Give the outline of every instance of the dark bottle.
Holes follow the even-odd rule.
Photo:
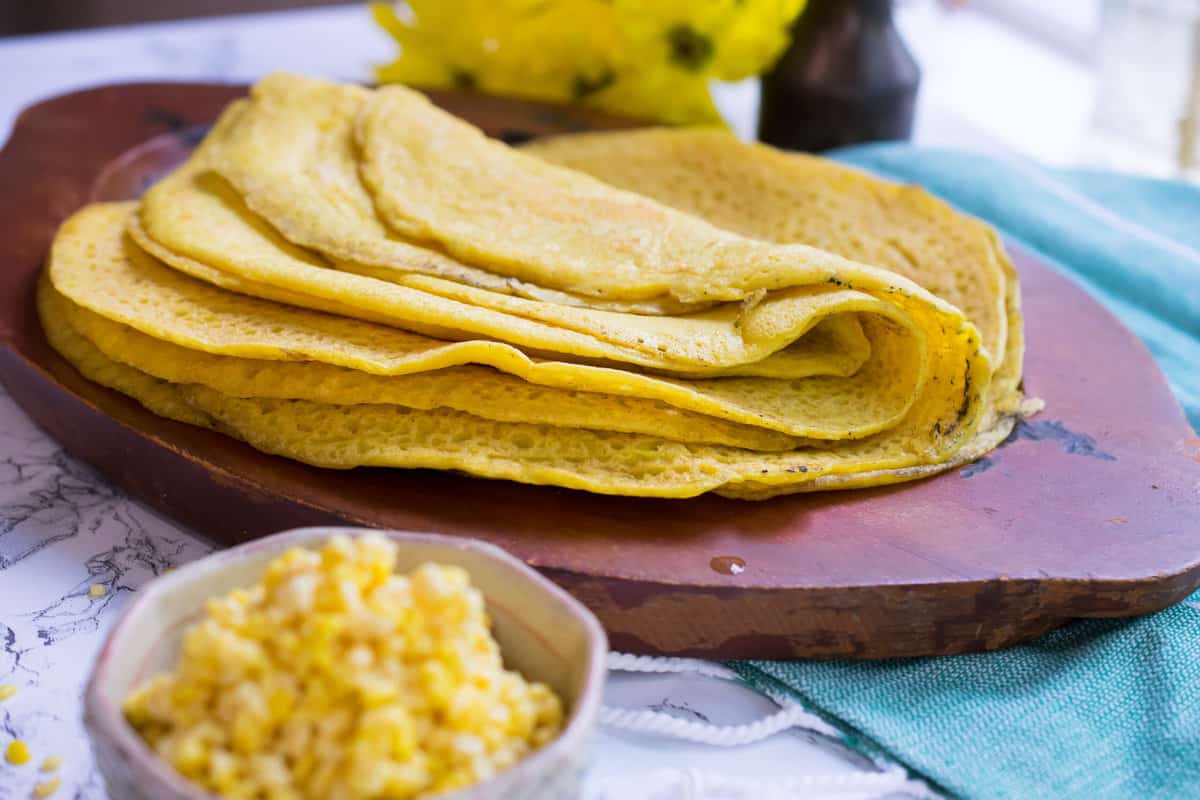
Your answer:
[[[862,142],[909,138],[921,71],[892,22],[892,0],[810,0],[793,27],[793,42],[769,74],[763,76],[758,138],[775,146],[804,151],[817,151]]]

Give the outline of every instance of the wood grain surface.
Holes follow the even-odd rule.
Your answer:
[[[1045,399],[1047,411],[1019,428],[1004,447],[974,465],[920,482],[879,489],[792,496],[759,503],[705,497],[682,501],[618,498],[420,470],[323,470],[267,455],[222,435],[158,418],[125,397],[86,381],[46,345],[33,308],[34,284],[58,223],[88,200],[132,197],[186,155],[207,123],[245,87],[195,84],[128,84],[81,92],[46,101],[22,114],[0,161],[0,376],[13,396],[50,435],[134,497],[219,542],[233,543],[296,525],[341,522],[478,537],[503,546],[565,587],[598,613],[616,650],[726,657],[880,657],[951,653],[1003,647],[1041,634],[1073,618],[1143,614],[1176,602],[1200,585],[1200,445],[1145,347],[1084,292],[1024,250],[1012,249],[1022,279],[1028,329],[1027,390]],[[580,111],[460,93],[432,93],[439,104],[510,141],[558,131],[629,125]]]

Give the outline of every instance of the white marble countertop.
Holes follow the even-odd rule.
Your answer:
[[[62,784],[54,797],[100,800],[106,795],[94,769],[79,719],[81,688],[102,635],[133,592],[167,568],[204,555],[212,546],[126,497],[36,429],[14,402],[0,389],[0,684],[15,684],[18,694],[0,703],[0,750],[16,737],[26,741],[34,754],[31,764],[16,768],[0,760],[0,800],[30,798],[42,757],[62,756]],[[122,80],[173,79],[248,81],[279,67],[346,80],[366,78],[371,64],[387,59],[392,44],[372,26],[360,6],[17,38],[0,41],[0,139],[5,139],[20,108],[41,98],[80,87]],[[862,774],[877,768],[829,737],[796,728],[753,745],[727,749],[605,729],[599,734],[588,790],[588,798],[756,798],[876,797],[880,787],[865,792],[818,782],[821,776]],[[612,675],[607,701],[614,706],[652,709],[720,725],[743,723],[771,712],[774,704],[742,687],[706,678]],[[742,134],[751,130],[757,87],[745,84],[721,90],[720,104]],[[941,127],[923,123],[930,140],[968,130],[951,121]],[[897,773],[893,798],[923,793]],[[976,145],[997,147],[982,137]]]

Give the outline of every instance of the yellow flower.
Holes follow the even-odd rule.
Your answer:
[[[742,0],[728,27],[722,31],[719,41],[719,53],[715,66],[716,76],[723,80],[738,80],[767,71],[785,50],[790,41],[790,26],[805,4],[804,0]]]
[[[721,31],[730,24],[738,5],[736,0],[613,0],[616,13],[631,49],[646,62],[697,74],[710,74],[714,66]]]
[[[482,3],[469,0],[417,0],[409,5],[403,18],[391,4],[376,3],[371,7],[377,21],[402,46],[399,58],[378,70],[379,79],[439,88],[456,87],[549,100],[581,99],[609,84],[620,67],[623,45],[609,4],[603,0],[577,0],[569,3],[522,0]]]
[[[490,93],[561,102],[575,102],[649,120],[681,124],[720,122],[707,85],[710,78],[737,79],[762,71],[787,44],[787,27],[804,0],[453,0],[411,0],[406,4],[373,3],[374,18],[401,46],[398,59],[377,69],[380,82],[396,81],[434,88],[467,88]]]
[[[476,74],[481,71],[484,42],[492,37],[487,25],[490,15],[485,14],[487,5],[473,2],[446,2],[414,0],[402,8],[407,12],[403,19],[397,12],[397,7],[384,3],[373,3],[372,12],[376,20],[401,46],[401,57],[391,64],[380,68],[380,80],[398,80],[438,88],[469,88],[474,85]],[[459,11],[457,15],[445,12]]]
[[[626,66],[623,40],[610,4],[601,0],[576,0],[572,2],[545,2],[521,18],[512,20],[512,26],[498,38],[491,72],[482,77],[481,86],[504,93],[555,100],[582,100],[609,85]]]
[[[618,16],[632,49],[651,61],[669,65],[679,70],[716,77],[725,80],[738,80],[760,73],[774,62],[789,42],[789,26],[804,4],[804,0],[702,0],[698,2],[679,0],[613,0]]]
[[[606,90],[596,94],[588,104],[597,108],[637,119],[679,125],[711,124],[720,125],[725,124],[710,95],[708,79],[662,67],[620,77]]]

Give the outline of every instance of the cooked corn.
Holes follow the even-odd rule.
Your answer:
[[[19,766],[28,763],[31,757],[29,749],[25,742],[18,740],[12,740],[6,748],[5,755],[7,760],[10,764]]]
[[[36,784],[33,791],[33,797],[41,799],[50,797],[59,787],[61,783],[61,778],[53,777]]]
[[[487,778],[553,738],[561,726],[562,704],[550,689],[503,668],[500,650],[491,634],[482,596],[461,568],[426,563],[407,576],[395,574],[396,544],[379,535],[356,538],[333,537],[319,552],[295,547],[271,561],[260,584],[209,601],[206,618],[185,632],[182,655],[175,672],[158,675],[129,694],[123,707],[130,722],[159,754],[192,782],[227,797],[265,800],[411,798],[467,786]]]

